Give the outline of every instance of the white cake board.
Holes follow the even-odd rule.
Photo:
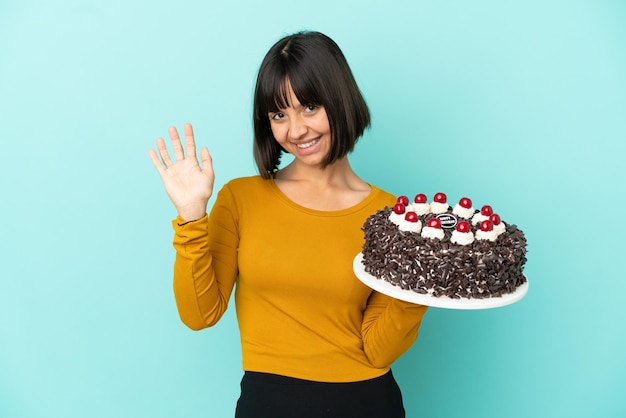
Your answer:
[[[500,307],[512,304],[520,300],[526,295],[529,286],[528,281],[518,287],[515,292],[497,297],[493,297],[481,299],[473,298],[450,298],[446,296],[441,296],[437,297],[427,294],[421,294],[411,290],[405,290],[386,281],[375,277],[366,272],[362,263],[362,253],[358,253],[353,262],[353,269],[355,274],[359,280],[372,289],[388,296],[404,301],[422,305],[441,308],[470,310],[487,309]]]

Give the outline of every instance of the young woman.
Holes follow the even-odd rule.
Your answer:
[[[244,375],[235,417],[390,417],[405,417],[401,394],[389,366],[414,343],[426,307],[399,301],[370,290],[355,277],[351,266],[363,243],[362,225],[367,217],[383,207],[395,204],[394,196],[365,182],[353,172],[347,156],[370,123],[369,111],[342,52],[331,38],[316,32],[302,32],[281,39],[267,52],[258,74],[254,98],[254,155],[261,175],[231,180],[221,189],[208,217],[206,205],[213,192],[214,175],[209,150],[202,148],[198,163],[192,127],[185,125],[185,151],[175,128],[169,128],[175,159],[170,158],[163,139],[157,139],[158,152],[150,150],[150,156],[179,215],[173,222],[175,237],[174,291],[182,322],[196,331],[214,325],[225,312],[233,289],[241,338]],[[293,155],[291,163],[279,169],[280,157],[285,152]]]

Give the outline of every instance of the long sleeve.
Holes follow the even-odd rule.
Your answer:
[[[409,349],[416,340],[423,316],[427,312],[427,307],[397,300],[374,291],[368,301],[367,307],[364,313],[362,333],[365,355],[374,367],[382,368],[390,365]]]
[[[237,253],[238,237],[235,219],[232,215],[229,194],[221,191],[210,215],[199,220],[181,225],[182,220],[178,218],[172,222],[175,233],[173,244],[176,250],[176,257],[174,265],[174,293],[179,314],[182,321],[191,329],[198,330],[212,326],[217,323],[227,309],[237,274]]]

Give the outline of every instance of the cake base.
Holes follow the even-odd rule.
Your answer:
[[[452,309],[474,310],[495,308],[510,305],[522,299],[526,294],[528,290],[528,281],[517,287],[513,293],[504,294],[500,296],[480,299],[474,298],[452,298],[445,296],[441,296],[435,297],[428,294],[421,294],[411,290],[405,290],[386,281],[375,277],[366,272],[362,260],[363,256],[360,252],[355,258],[353,262],[353,270],[358,279],[367,286],[374,290],[391,297],[408,302],[433,307]]]

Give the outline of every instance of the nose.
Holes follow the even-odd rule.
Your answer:
[[[304,120],[300,116],[290,117],[289,126],[289,139],[294,140],[298,140],[303,138],[307,133],[308,129]]]

